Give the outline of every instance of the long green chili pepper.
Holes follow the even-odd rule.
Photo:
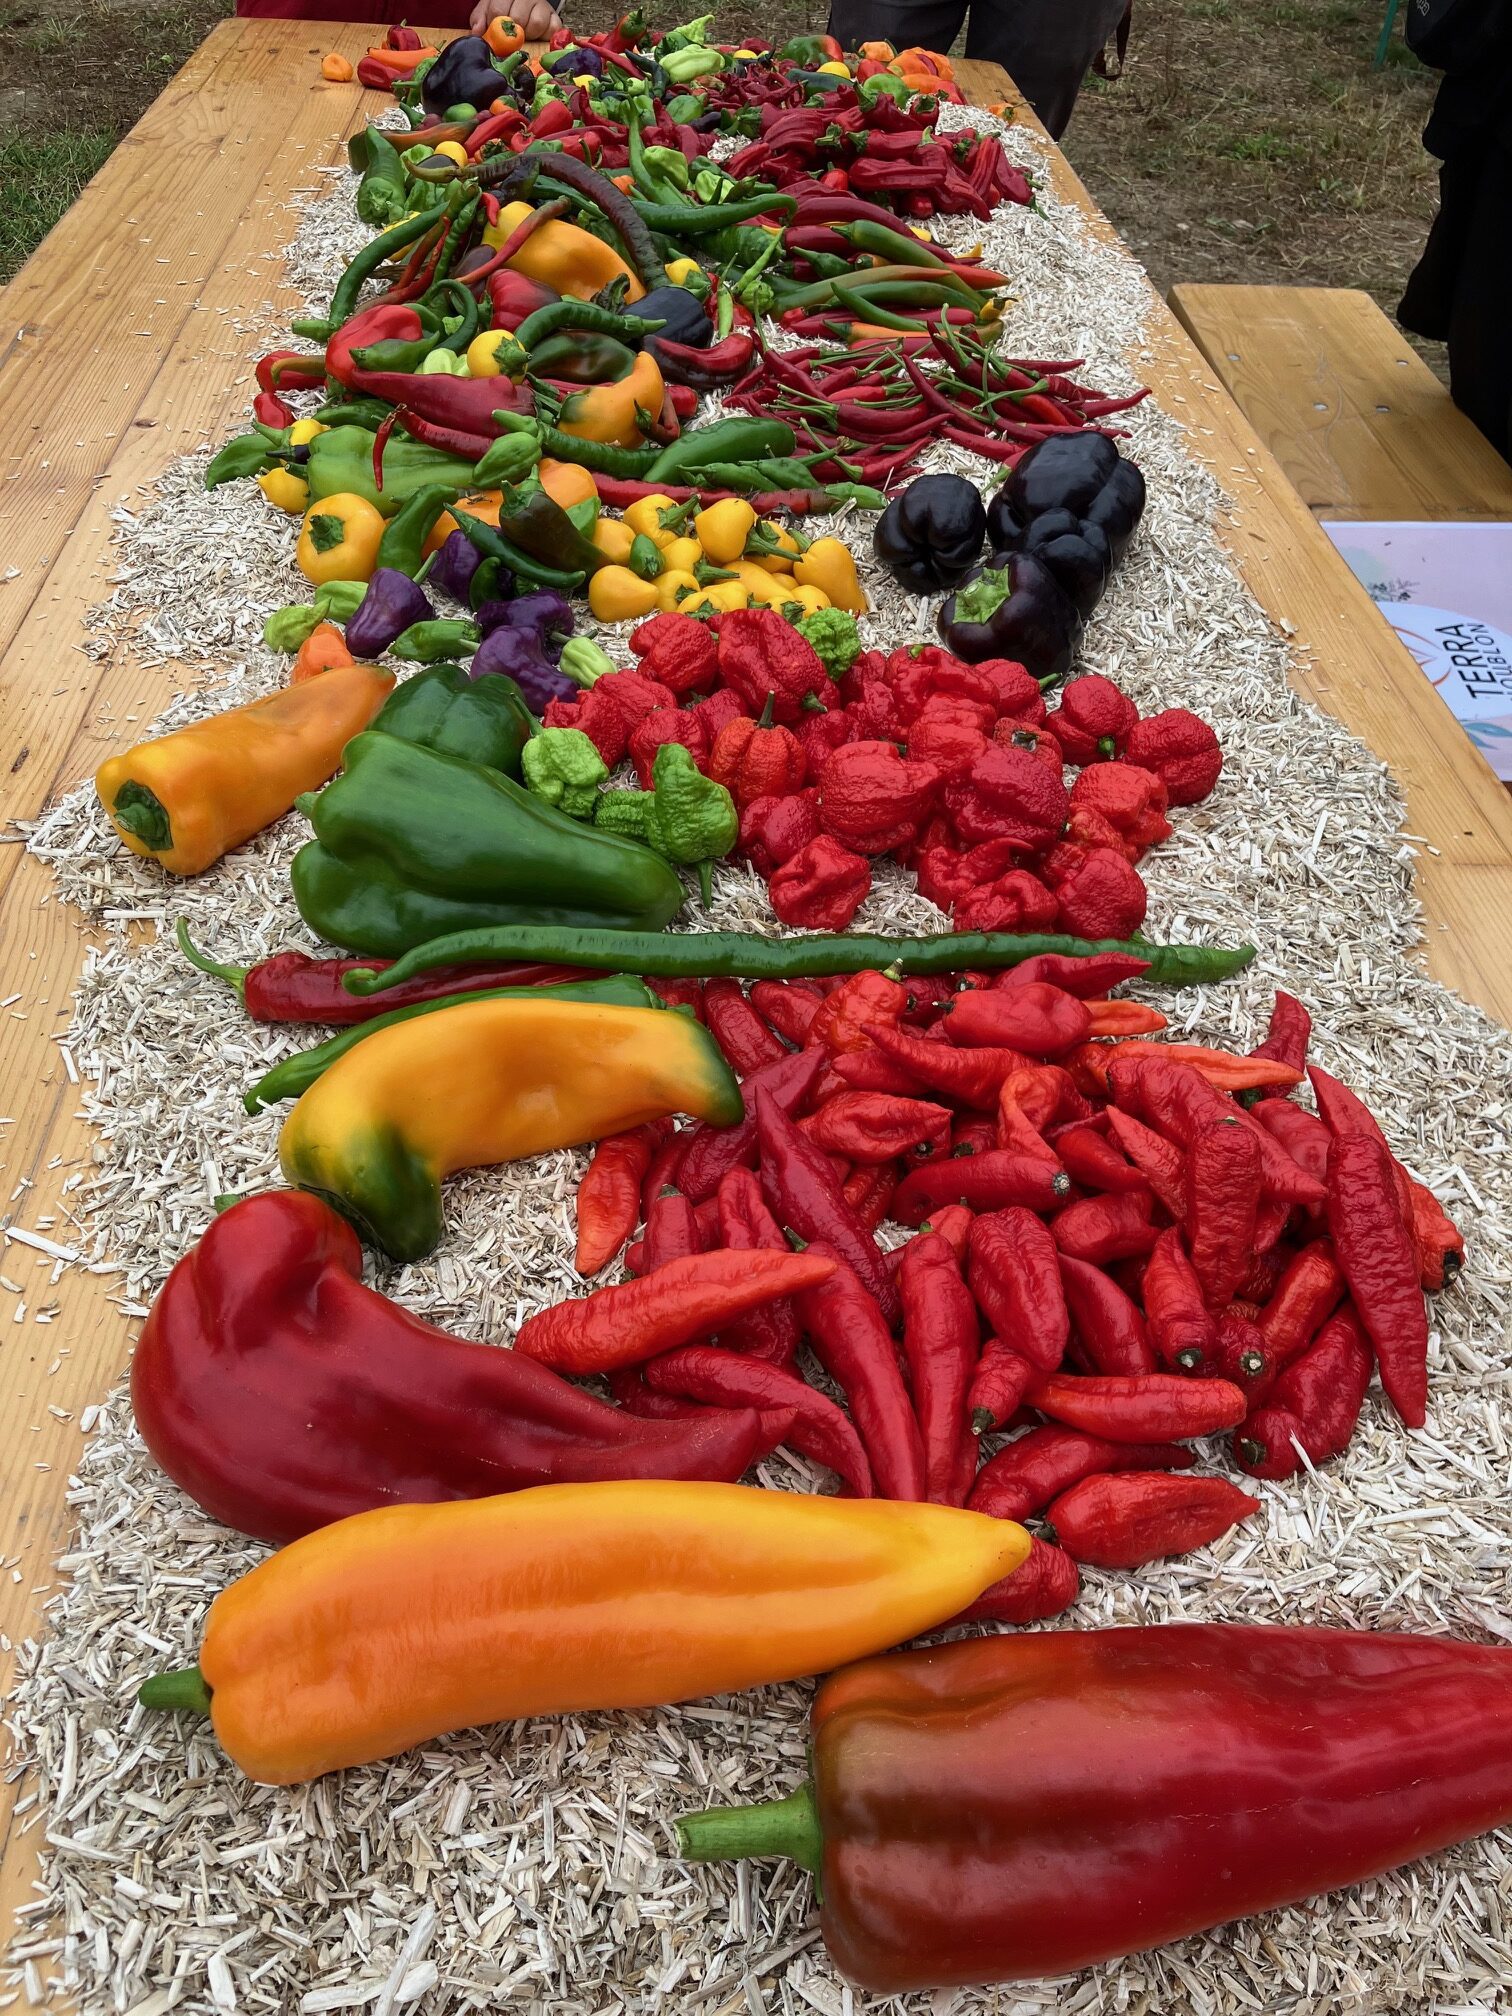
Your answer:
[[[617,314],[588,300],[564,299],[546,305],[524,318],[515,330],[515,341],[527,351],[561,329],[581,330],[615,337],[635,345],[665,327],[665,320],[641,318],[633,314]]]
[[[416,216],[407,218],[372,240],[347,266],[333,293],[328,320],[332,330],[342,325],[354,312],[364,284],[392,254],[409,246],[444,222],[449,212],[449,202],[443,202]]]
[[[375,432],[391,415],[394,409],[386,402],[376,399],[349,399],[335,402],[317,410],[313,417],[326,426],[356,425]]]
[[[459,528],[485,559],[497,560],[520,577],[569,595],[583,584],[583,572],[554,567],[535,558],[518,547],[496,528],[454,507],[453,515]]]
[[[432,287],[445,280],[460,257],[481,206],[481,198],[475,191],[459,207],[442,245],[431,281]]]
[[[834,297],[837,306],[844,309],[859,321],[905,333],[926,333],[926,324],[918,319],[912,319],[896,313],[880,304],[875,304],[862,292],[834,282]]]
[[[663,206],[627,199],[649,229],[674,237],[707,235],[769,213],[789,214],[796,206],[794,198],[776,192],[735,202],[706,206]]]
[[[1082,939],[1059,934],[951,933],[897,938],[878,934],[817,934],[783,937],[723,932],[651,933],[524,925],[456,932],[414,948],[382,971],[360,968],[347,973],[343,983],[352,994],[369,996],[435,967],[520,960],[663,977],[734,977],[805,978],[896,966],[906,973],[934,974],[1007,968],[1039,955],[1086,957],[1111,953],[1130,955],[1149,962],[1145,980],[1174,985],[1208,984],[1242,971],[1255,957],[1254,946],[1216,947]]]
[[[851,285],[870,293],[874,285],[891,283],[942,288],[959,299],[960,305],[977,309],[981,306],[982,297],[946,272],[925,274],[917,266],[894,265],[859,269],[848,268],[855,275]],[[836,298],[837,290],[832,282],[825,280],[801,288],[783,291],[781,301],[783,308],[809,309],[823,307]]]
[[[542,457],[571,462],[600,474],[633,479],[642,478],[665,452],[657,443],[644,448],[626,448],[590,441],[561,431],[545,421],[502,411],[492,416],[501,429],[499,442],[517,434],[530,434],[538,443]],[[480,487],[488,487],[492,476],[489,464],[490,449],[474,472]]]
[[[459,327],[453,332],[442,332],[435,346],[457,355],[463,354],[483,325],[483,312],[480,302],[463,280],[452,278],[434,284],[428,293],[439,297],[442,302],[451,304],[449,313],[460,317]]]

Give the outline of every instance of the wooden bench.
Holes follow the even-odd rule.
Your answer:
[[[1445,388],[1368,295],[1361,291],[1271,286],[1184,285],[1171,289],[1168,303],[1314,514],[1327,518],[1389,520],[1490,520],[1512,518],[1512,470],[1451,401]]]

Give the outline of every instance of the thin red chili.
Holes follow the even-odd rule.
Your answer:
[[[903,1380],[889,1324],[881,1306],[836,1247],[817,1240],[808,1250],[809,1257],[832,1259],[836,1268],[830,1278],[796,1298],[799,1314],[817,1358],[845,1394],[854,1425],[866,1449],[878,1495],[894,1499],[923,1502],[927,1493],[923,1441]]]
[[[960,1505],[970,1487],[976,1459],[975,1445],[966,1430],[966,1394],[979,1353],[979,1328],[975,1303],[950,1243],[936,1233],[927,1233],[907,1243],[897,1275],[903,1314],[903,1347],[924,1448],[926,1492],[932,1503]]]

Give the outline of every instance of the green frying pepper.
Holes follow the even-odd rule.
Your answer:
[[[518,778],[522,755],[536,725],[517,683],[503,673],[489,673],[473,681],[457,663],[441,662],[399,684],[369,725],[372,729]]]

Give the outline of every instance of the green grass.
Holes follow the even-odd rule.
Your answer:
[[[0,282],[9,278],[56,222],[112,151],[116,137],[111,131],[62,132],[50,138],[0,137]]]

